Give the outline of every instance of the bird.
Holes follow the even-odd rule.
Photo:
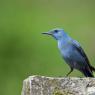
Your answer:
[[[94,77],[93,72],[94,70],[95,72],[95,69],[90,63],[86,54],[81,46],[78,41],[77,41],[68,35],[64,30],[65,29],[56,28],[54,29],[53,29],[47,32],[43,32],[42,34],[44,34],[52,36],[57,42],[59,51],[61,55],[65,62],[66,63],[67,63],[70,68],[70,69],[68,73],[65,75],[67,76],[75,69],[79,71],[86,77]]]

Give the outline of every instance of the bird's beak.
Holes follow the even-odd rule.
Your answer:
[[[52,35],[52,33],[48,32],[44,32],[41,34]]]

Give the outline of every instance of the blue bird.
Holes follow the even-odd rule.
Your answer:
[[[84,74],[85,77],[94,77],[93,72],[94,70],[95,72],[95,68],[92,66],[91,66],[89,61],[84,51],[80,45],[77,41],[73,39],[65,32],[64,31],[63,29],[55,29],[51,30],[48,32],[41,33],[44,34],[50,35],[56,39],[57,41],[59,50],[62,56],[62,57],[69,66],[70,67],[70,71],[69,72],[66,76],[67,76],[75,69],[79,70],[80,72]]]

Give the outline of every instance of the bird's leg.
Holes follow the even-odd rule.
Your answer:
[[[73,68],[70,68],[70,70],[66,76],[67,78],[68,76],[73,70]]]

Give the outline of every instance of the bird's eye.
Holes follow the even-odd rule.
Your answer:
[[[54,30],[55,33],[59,32],[57,31],[59,30]]]

